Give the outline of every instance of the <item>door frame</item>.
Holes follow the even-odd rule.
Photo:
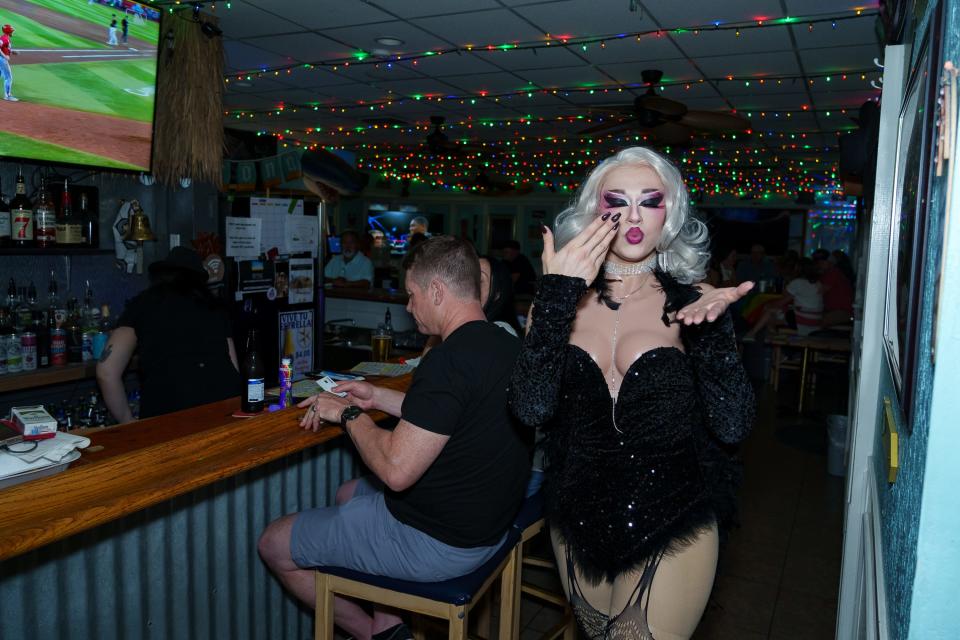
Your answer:
[[[878,523],[879,506],[871,501],[871,485],[876,482],[872,467],[880,422],[879,386],[881,367],[886,366],[883,339],[891,228],[894,205],[893,201],[900,113],[905,89],[906,74],[909,64],[910,47],[905,44],[885,47],[883,86],[874,201],[869,236],[866,283],[862,312],[861,334],[855,336],[854,352],[858,355],[853,372],[858,373],[850,423],[852,429],[845,496],[843,555],[836,632],[836,638],[886,638],[887,616],[884,590],[876,587],[883,584],[882,541],[879,531],[870,531],[865,525],[865,518]]]

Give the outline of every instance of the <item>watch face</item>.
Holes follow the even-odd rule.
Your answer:
[[[350,405],[344,409],[341,415],[341,424],[344,425],[350,420],[354,419],[364,412],[362,409],[354,405]]]

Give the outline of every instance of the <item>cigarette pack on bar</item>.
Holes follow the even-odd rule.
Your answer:
[[[11,411],[13,420],[16,425],[21,431],[25,440],[37,440],[55,437],[57,430],[57,422],[45,409],[41,404],[33,406],[13,407]]]

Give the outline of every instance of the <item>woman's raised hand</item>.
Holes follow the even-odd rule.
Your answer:
[[[736,287],[714,288],[707,285],[699,285],[703,293],[700,298],[679,310],[676,315],[676,320],[686,325],[697,324],[704,322],[714,322],[732,304],[747,294],[753,287],[754,283],[747,281]]]
[[[574,238],[558,251],[555,250],[553,235],[549,228],[544,227],[544,247],[542,255],[543,275],[552,274],[583,278],[588,284],[595,279],[606,256],[610,245],[616,236],[616,232],[619,227],[619,214],[612,217],[608,214],[597,217]]]

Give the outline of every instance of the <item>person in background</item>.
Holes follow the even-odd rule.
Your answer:
[[[374,269],[371,260],[358,251],[359,236],[356,231],[346,230],[341,235],[341,253],[332,257],[324,269],[325,278],[336,287],[369,289],[373,281]]]
[[[797,330],[797,334],[805,336],[821,328],[822,316],[824,304],[818,269],[810,258],[801,258],[797,268],[799,275],[788,283],[781,298],[768,304],[761,319],[741,338],[745,342],[754,341],[757,334],[765,328],[780,323],[785,323]],[[794,318],[792,322],[786,317],[785,310],[792,305]]]
[[[737,250],[732,248],[728,251],[719,250],[711,260],[706,279],[707,283],[714,287],[727,287],[736,286],[736,268],[738,257]]]
[[[400,290],[403,291],[407,278],[407,268],[404,266],[407,262],[407,256],[411,255],[418,245],[424,242],[428,237],[420,233],[414,233],[407,241],[407,251],[400,263]]]
[[[151,286],[128,303],[110,336],[96,367],[97,378],[106,406],[115,420],[122,424],[133,420],[122,380],[123,374],[135,351],[139,351],[139,368],[141,384],[141,418],[164,414],[236,396],[242,387],[229,318],[226,311],[207,289],[208,275],[198,254],[187,247],[174,247],[165,260],[151,264],[149,270]]]
[[[536,288],[536,273],[528,258],[522,254],[520,244],[515,239],[505,242],[502,251],[503,260],[509,269],[514,287],[514,294],[534,295]]]
[[[514,335],[519,335],[520,327],[516,316],[513,292],[513,285],[509,270],[502,262],[493,257],[484,255],[480,256],[481,286],[481,303],[487,320],[494,323]]]
[[[13,78],[11,64],[11,57],[18,54],[11,47],[11,38],[15,30],[9,23],[2,26],[2,33],[0,33],[0,76],[3,80],[4,100],[15,102],[20,100],[12,95]]]
[[[785,252],[776,262],[777,275],[775,288],[777,292],[781,292],[785,284],[789,284],[801,274],[799,265],[800,257],[797,251],[790,249]]]
[[[428,227],[429,225],[428,220],[422,216],[416,216],[411,221],[409,227],[410,240],[412,240],[413,236],[417,234],[421,234],[425,237],[429,237]]]
[[[832,263],[830,252],[824,249],[818,249],[811,255],[819,271],[823,294],[823,308],[822,327],[825,328],[838,325],[845,325],[850,323],[852,319],[853,290],[852,284],[842,272]]]
[[[845,276],[853,287],[856,283],[856,276],[852,266],[852,262],[848,255],[843,250],[835,250],[831,252],[831,257],[832,261],[838,270]]]
[[[122,43],[127,45],[128,41],[129,22],[125,14],[121,21],[121,25]]]
[[[742,260],[738,263],[736,274],[737,282],[740,283],[749,281],[758,283],[758,291],[763,292],[765,287],[759,283],[767,282],[771,288],[776,277],[776,267],[772,260],[767,257],[765,247],[761,244],[754,244],[751,248],[750,258],[747,260]]]
[[[336,506],[302,511],[276,520],[261,534],[259,553],[284,586],[307,607],[315,607],[314,566],[337,566],[405,580],[431,582],[448,580],[472,572],[498,552],[521,504],[530,471],[528,456],[507,407],[507,388],[520,341],[485,320],[480,301],[480,275],[477,254],[467,241],[440,235],[420,244],[406,259],[408,306],[420,331],[443,340],[421,360],[406,393],[357,381],[341,383],[333,391],[348,393],[344,399],[329,393],[317,394],[298,405],[308,409],[300,426],[316,431],[323,421],[341,424],[373,475],[346,483],[337,491]],[[396,615],[375,607],[373,612],[338,596],[334,606],[335,623],[357,639],[407,640],[413,636]],[[366,413],[374,409],[401,418],[394,430],[380,428]]]

